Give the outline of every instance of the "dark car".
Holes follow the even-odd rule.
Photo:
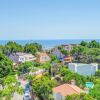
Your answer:
[[[30,92],[25,92],[23,98],[23,100],[32,100],[32,98],[30,94]]]
[[[28,83],[25,87],[24,92],[25,93],[26,92],[30,92],[30,87]]]

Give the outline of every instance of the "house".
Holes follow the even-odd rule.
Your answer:
[[[68,67],[70,70],[75,72],[81,75],[88,76],[95,75],[95,73],[98,69],[98,64],[94,63],[90,64],[76,63],[70,63],[69,62]]]
[[[63,56],[64,56],[58,48],[59,47],[56,47],[52,49],[52,54],[54,55],[59,59],[63,58]]]
[[[44,52],[40,53],[41,52],[37,53],[37,61],[40,63],[44,63],[51,60],[51,59],[47,53]]]
[[[63,64],[66,64],[67,62],[67,64],[72,62],[73,61],[73,57],[69,55],[66,55],[62,54],[62,52],[56,47],[52,49],[52,54],[56,56],[58,59],[58,60],[62,61]]]
[[[66,50],[70,52],[70,51],[74,49],[72,48],[79,45],[77,44],[66,44],[61,46]]]
[[[69,95],[75,94],[79,94],[84,91],[75,85],[69,84],[63,84],[61,85],[56,87],[52,89],[54,98],[54,100],[65,100],[65,97]]]
[[[13,60],[14,63],[23,63],[27,61],[32,61],[36,60],[36,57],[33,55],[28,53],[24,53],[19,52],[15,53],[11,53],[9,56],[10,59]]]
[[[62,63],[65,64],[71,63],[73,61],[73,57],[69,55],[68,56],[64,56],[62,60]]]
[[[45,73],[45,69],[40,69],[36,67],[36,69],[34,66],[34,71],[33,72],[29,72],[29,75],[35,76],[34,75],[38,76],[42,76],[43,73]]]

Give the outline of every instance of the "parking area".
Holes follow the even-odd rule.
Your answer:
[[[16,92],[15,94],[14,92],[14,95],[11,100],[35,100],[33,98],[33,94],[29,84],[28,81],[22,80],[24,79],[19,79],[20,85],[23,87],[24,91],[22,95],[20,95]]]

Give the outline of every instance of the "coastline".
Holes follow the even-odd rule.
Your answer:
[[[55,46],[61,45],[64,44],[78,44],[82,41],[90,42],[92,40],[97,40],[95,41],[100,42],[100,39],[54,39],[56,40],[52,39],[54,40],[0,40],[0,45],[4,45],[9,41],[14,41],[22,45],[24,45],[28,43],[32,43],[32,42],[41,44],[42,45],[44,49],[49,49]]]

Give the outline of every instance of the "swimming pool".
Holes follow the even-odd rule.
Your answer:
[[[94,85],[93,82],[86,82],[86,84],[85,84],[87,88],[93,88]]]

